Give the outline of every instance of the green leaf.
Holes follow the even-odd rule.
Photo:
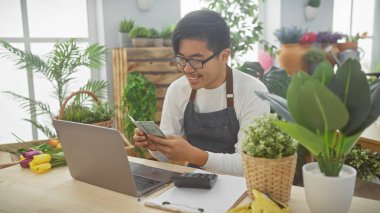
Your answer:
[[[314,155],[316,156],[320,153],[322,152],[324,143],[321,137],[317,135],[311,131],[302,126],[298,124],[294,124],[283,121],[276,121],[273,123],[277,126],[283,131],[287,133],[291,136],[297,140],[307,149]]]
[[[258,97],[264,100],[268,101],[273,110],[277,112],[282,118],[288,121],[293,123],[295,122],[288,110],[288,108],[286,100],[283,98],[274,94],[273,94],[266,92],[259,91],[255,91]]]
[[[346,108],[340,99],[326,87],[320,82],[318,80],[310,79],[305,83],[303,88],[298,91],[297,107],[298,111],[297,113],[302,119],[303,123],[301,124],[307,128],[312,131],[321,131],[319,132],[332,131],[338,129],[344,126],[347,122],[349,118],[349,115]]]
[[[334,74],[333,68],[329,61],[325,60],[325,61],[319,64],[315,70],[312,76],[313,79],[316,79],[323,83],[325,86],[329,85],[329,84],[333,78]]]
[[[305,83],[309,78],[309,76],[303,72],[297,72],[297,73],[293,75],[291,82],[289,85],[287,92],[287,97],[288,107],[289,111],[296,122],[302,125],[304,124],[303,119],[299,113],[299,107],[298,103],[299,95],[299,91],[301,90]]]
[[[357,134],[346,137],[347,136],[341,135],[345,138],[343,140],[343,144],[342,155],[345,156],[350,152],[350,151],[359,139],[362,132],[361,132],[357,133]]]
[[[346,136],[354,134],[357,130],[365,121],[369,113],[370,109],[370,90],[365,74],[361,71],[361,67],[358,61],[349,59],[338,69],[334,79],[331,83],[331,88],[340,98],[346,106],[349,113],[349,121],[345,127],[340,131]]]

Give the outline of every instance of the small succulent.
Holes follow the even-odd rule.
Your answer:
[[[318,48],[314,48],[312,49],[306,53],[305,52],[304,58],[307,62],[312,63],[318,63],[323,61],[326,60],[326,54],[322,49]]]
[[[308,6],[314,7],[317,8],[320,6],[321,2],[320,0],[309,0],[308,2]]]

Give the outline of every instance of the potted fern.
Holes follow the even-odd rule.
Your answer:
[[[376,80],[373,84],[369,85],[365,74],[361,69],[360,63],[356,60],[348,59],[335,73],[330,63],[324,62],[319,65],[311,77],[301,71],[293,76],[287,92],[286,100],[273,94],[257,92],[258,96],[268,101],[274,108],[285,121],[274,121],[275,125],[296,139],[314,155],[317,161],[303,166],[303,177],[307,201],[312,212],[348,212],[350,205],[355,185],[356,173],[355,169],[343,163],[352,148],[358,140],[363,131],[377,119],[380,114],[380,80]]]
[[[263,117],[256,118],[253,124],[246,129],[246,134],[242,143],[244,174],[246,179],[248,191],[248,195],[252,198],[252,189],[256,189],[260,191],[268,194],[278,200],[286,203],[289,199],[297,161],[297,157],[296,153],[297,147],[297,142],[291,137],[289,135],[273,124],[273,122],[279,120],[277,114],[268,114]]]
[[[132,44],[131,39],[129,35],[130,31],[133,29],[135,22],[133,19],[128,19],[124,18],[124,19],[120,21],[119,26],[119,37],[120,47],[132,47]]]
[[[81,66],[96,70],[100,69],[105,61],[107,50],[104,46],[97,44],[93,44],[84,49],[80,48],[75,39],[70,39],[63,42],[58,42],[54,45],[54,49],[43,59],[36,55],[28,51],[23,51],[10,45],[7,41],[0,40],[0,53],[5,57],[9,58],[15,62],[21,70],[27,70],[40,75],[51,83],[53,87],[52,96],[56,98],[57,108],[60,108],[70,92],[68,88],[72,87],[76,80],[75,75],[77,75]],[[38,118],[46,117],[51,121],[57,114],[51,111],[52,106],[44,102],[44,100],[35,100],[10,91],[4,91],[15,100],[20,102],[20,107],[38,115]],[[79,90],[87,90],[96,94],[100,98],[104,97],[107,86],[106,81],[100,80],[101,81],[89,79],[86,84],[79,87]],[[51,122],[43,123],[39,120],[23,119],[32,124],[49,138],[55,138],[56,134]],[[87,100],[87,98],[81,97],[79,103]]]

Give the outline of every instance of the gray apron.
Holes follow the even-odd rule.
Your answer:
[[[197,90],[192,90],[189,101],[186,107],[184,115],[184,126],[185,134],[190,144],[203,150],[218,153],[235,153],[235,148],[234,146],[237,142],[237,136],[239,129],[239,124],[234,107],[233,92],[233,85],[232,72],[231,68],[227,66],[226,82],[226,86],[227,108],[222,110],[208,113],[199,113],[195,111],[194,102]]]

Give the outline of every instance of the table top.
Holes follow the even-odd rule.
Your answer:
[[[148,212],[166,212],[161,210],[148,207],[144,205],[146,199],[153,197],[162,192],[165,188],[137,201],[137,198],[105,189],[75,180],[71,177],[67,167],[54,168],[53,170],[47,173],[38,175],[33,173],[28,169],[23,169],[18,166],[13,166],[4,169],[0,169],[0,212],[48,212],[52,213],[67,212],[95,213],[96,212]],[[289,203],[292,212],[310,212],[307,205],[303,187],[293,186]],[[357,197],[353,197],[350,210],[349,212],[363,212],[367,213],[380,211],[380,201],[373,200]],[[141,163],[150,166],[181,172],[192,172],[193,168],[186,167],[160,162],[137,158],[129,157],[130,161]],[[239,205],[249,203],[250,199],[246,197]]]

